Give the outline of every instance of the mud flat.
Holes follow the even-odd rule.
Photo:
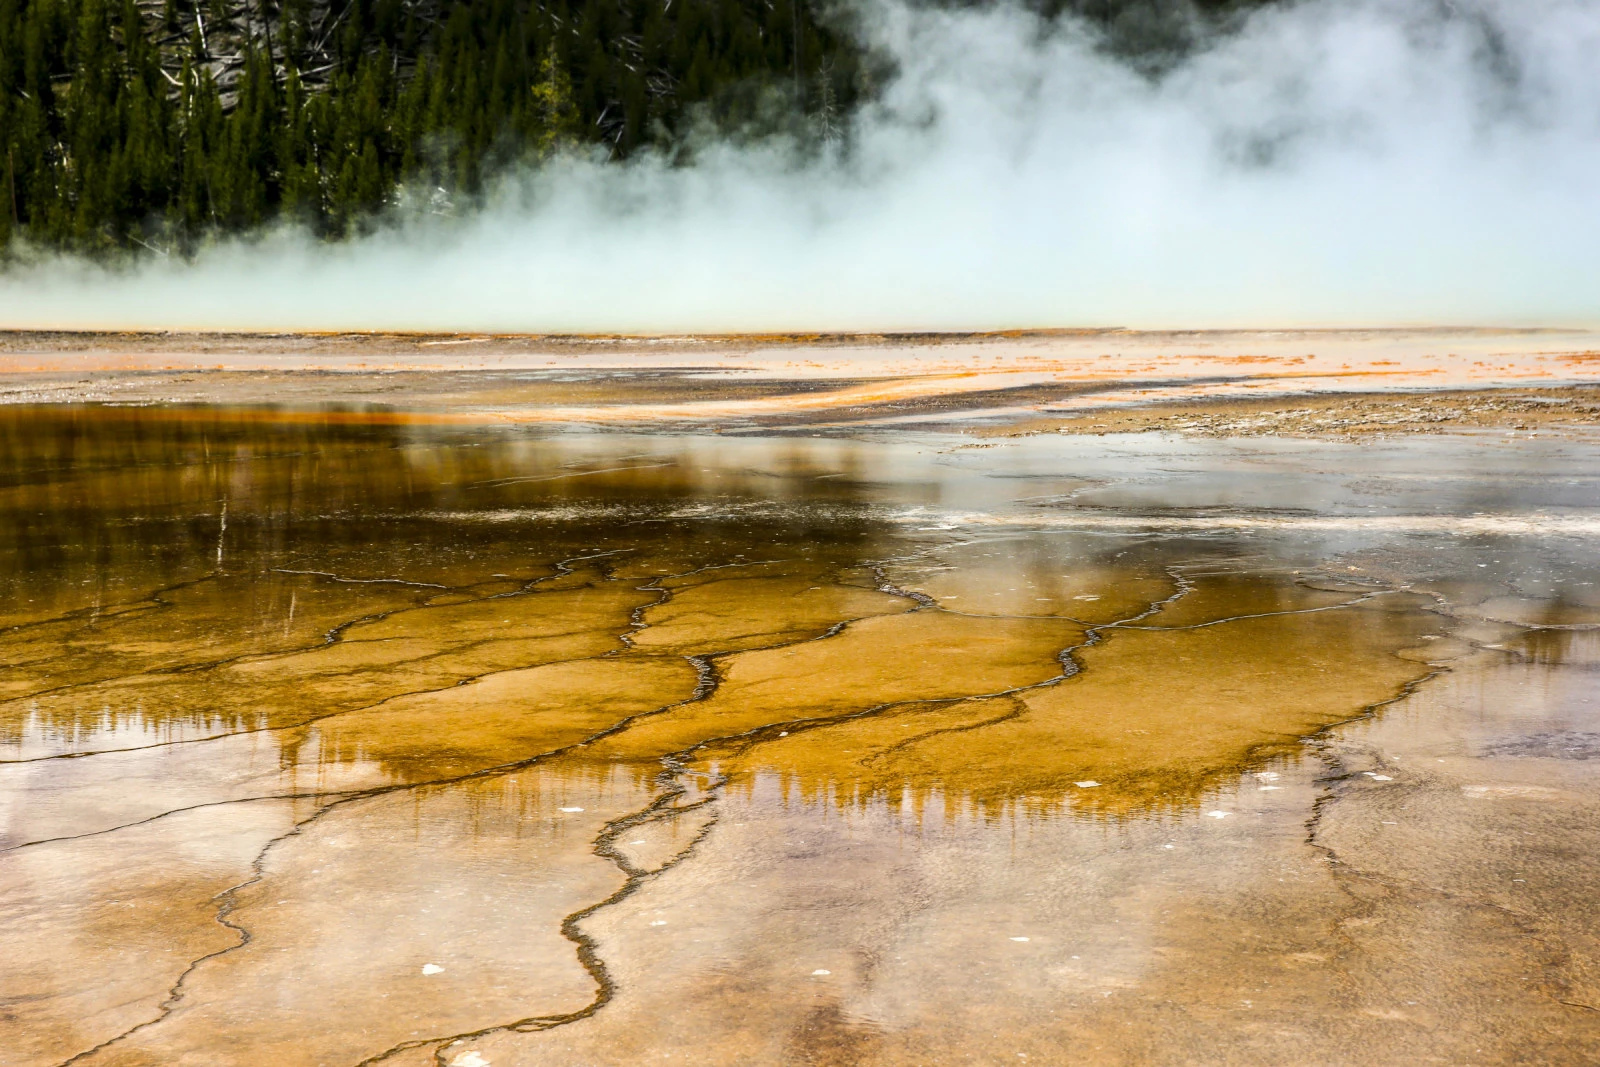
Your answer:
[[[0,959],[0,1063],[305,1065],[1137,1063],[1595,1063],[1600,1040],[1600,446],[1580,433],[1266,437],[1140,432],[992,437],[875,423],[641,433],[480,416],[458,405],[272,407],[17,404],[0,410]]]

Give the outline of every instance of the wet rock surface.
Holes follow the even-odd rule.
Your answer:
[[[1589,1063],[1600,1055],[1600,747],[1600,532],[1592,446],[1574,441],[1225,442],[1153,437],[1030,437],[981,448],[950,434],[735,438],[470,428],[348,410],[12,408],[0,486],[0,958],[0,1064],[1095,1063]]]

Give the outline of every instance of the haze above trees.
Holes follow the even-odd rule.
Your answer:
[[[692,129],[746,137],[785,134],[800,147],[847,141],[850,114],[894,73],[849,33],[850,10],[804,0],[0,0],[0,248],[63,248],[90,253],[145,249],[164,254],[191,250],[209,235],[247,230],[283,220],[332,238],[356,231],[390,206],[447,214],[468,210],[497,172],[566,151],[590,151],[620,160],[646,149],[688,156]],[[1158,66],[1235,5],[1167,0],[1046,0],[1041,15],[1077,17],[1133,61]]]

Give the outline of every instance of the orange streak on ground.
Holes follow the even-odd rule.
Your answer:
[[[1585,384],[1600,381],[1600,331],[1443,330],[1164,332],[1068,330],[999,332],[969,335],[779,335],[671,337],[356,334],[244,335],[0,334],[0,375],[64,377],[50,388],[68,393],[80,374],[195,374],[198,379],[217,369],[251,374],[327,373],[362,377],[480,372],[521,373],[537,383],[540,372],[692,372],[705,386],[696,397],[648,402],[590,402],[555,406],[532,389],[503,409],[495,402],[462,398],[457,410],[420,417],[432,422],[479,421],[641,423],[665,419],[709,420],[875,406],[1022,388],[1124,385],[1079,396],[1015,400],[1051,411],[1235,393],[1348,391],[1367,381],[1387,390],[1509,386],[1522,382]],[[723,383],[795,382],[797,387],[774,395],[716,398]],[[374,422],[411,416],[344,412],[338,418]],[[820,390],[797,386],[831,379],[849,380]],[[330,398],[342,391],[330,381]],[[405,389],[392,394],[404,404]]]

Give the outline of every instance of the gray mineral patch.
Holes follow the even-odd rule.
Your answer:
[[[1600,758],[1600,733],[1565,730],[1510,738],[1497,741],[1483,747],[1481,754],[1486,757],[1525,757],[1582,760]]]

